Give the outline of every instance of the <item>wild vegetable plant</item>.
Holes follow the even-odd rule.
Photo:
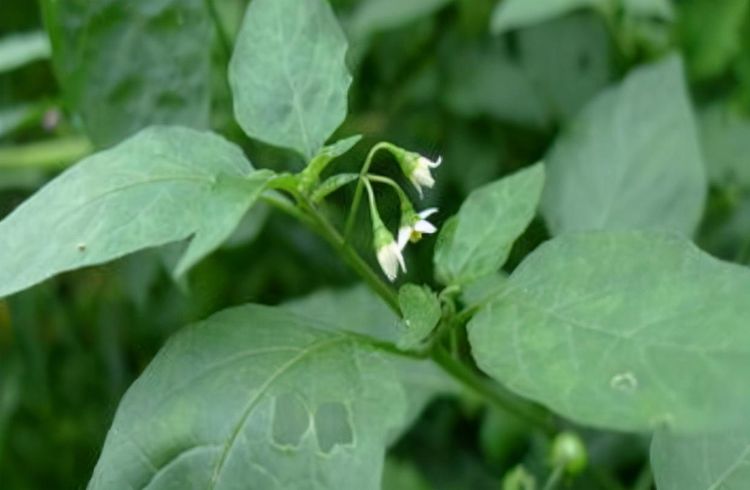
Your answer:
[[[276,306],[250,304],[230,308],[183,329],[171,339],[122,398],[89,484],[89,489],[379,489],[386,451],[419,417],[424,406],[435,397],[460,398],[505,412],[531,427],[550,455],[541,482],[521,464],[504,475],[502,489],[526,489],[573,485],[582,472],[597,470],[580,435],[586,428],[653,434],[651,459],[659,489],[744,488],[750,484],[747,471],[750,403],[750,271],[701,252],[690,240],[702,216],[706,194],[705,171],[680,56],[671,53],[631,71],[622,82],[599,94],[577,117],[575,126],[562,134],[544,160],[474,189],[451,218],[422,202],[445,169],[438,154],[427,155],[387,140],[371,145],[357,172],[339,172],[336,161],[360,143],[360,134],[329,141],[346,116],[350,75],[346,65],[347,39],[326,0],[253,0],[248,7],[227,69],[237,123],[249,138],[295,152],[306,164],[300,172],[272,171],[262,162],[250,162],[240,147],[213,132],[172,125],[154,125],[118,142],[126,126],[99,132],[96,120],[117,108],[79,104],[97,144],[111,147],[87,157],[55,178],[0,222],[0,297],[8,297],[60,273],[111,261],[140,250],[175,243],[185,244],[172,270],[177,282],[228,239],[252,208],[264,202],[321,237],[365,286]],[[527,1],[505,0],[492,18],[498,32],[557,14],[550,7],[536,11]],[[539,212],[554,236],[524,257],[509,275],[502,271],[516,242]],[[438,233],[433,253],[434,277],[413,268],[408,253],[423,246],[422,236]],[[382,206],[387,198],[398,203],[398,223],[383,219]],[[331,200],[343,198],[348,212],[345,220],[329,213]],[[46,8],[48,23],[69,14],[51,2]],[[622,1],[628,20],[639,17],[638,2]],[[370,247],[355,246],[364,222]],[[566,10],[582,4],[615,5],[604,2],[557,2]],[[408,270],[422,281],[406,282],[401,277]],[[77,73],[78,66],[59,66],[61,73]],[[199,106],[189,117],[207,118]],[[629,46],[638,41],[629,37],[619,40]],[[199,31],[208,27],[186,18]],[[197,71],[210,69],[207,57]]]

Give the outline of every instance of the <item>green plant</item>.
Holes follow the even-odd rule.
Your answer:
[[[66,271],[94,266],[159,246],[166,259],[135,255],[139,271],[168,262],[175,283],[189,290],[188,273],[250,221],[265,221],[268,207],[288,216],[284,229],[302,225],[322,238],[363,284],[347,290],[324,292],[274,306],[246,304],[221,311],[176,332],[122,397],[90,480],[89,489],[136,488],[285,489],[420,488],[424,478],[385,453],[420,420],[424,407],[436,398],[462,401],[464,414],[483,410],[482,440],[485,452],[505,459],[515,452],[496,445],[522,432],[533,457],[515,460],[491,481],[496,488],[625,488],[597,451],[597,437],[610,431],[653,436],[650,464],[639,460],[635,488],[649,488],[652,468],[659,489],[745,488],[747,482],[750,345],[750,270],[713,257],[691,243],[705,214],[709,181],[699,137],[726,138],[727,117],[711,115],[697,123],[680,54],[671,53],[667,27],[676,14],[669,1],[623,0],[539,2],[504,0],[492,14],[491,29],[497,34],[526,27],[583,7],[597,10],[626,60],[648,57],[607,89],[599,76],[580,92],[563,93],[551,84],[549,68],[529,57],[522,67],[500,46],[474,51],[476,75],[448,88],[445,103],[458,112],[489,111],[545,132],[553,121],[575,120],[555,140],[541,163],[529,158],[501,178],[481,178],[451,217],[422,202],[450,165],[391,140],[372,143],[369,135],[331,138],[346,118],[351,77],[345,58],[349,42],[326,0],[252,0],[234,40],[211,1],[125,3],[114,1],[43,1],[58,78],[97,150],[54,178],[0,221],[0,297],[9,297]],[[397,11],[394,1],[378,0],[352,17],[360,47]],[[86,37],[69,36],[69,24],[84,24],[88,36],[148,48],[133,68]],[[719,56],[702,53],[688,62],[699,78],[727,70],[736,56],[726,41]],[[744,159],[732,160],[733,153],[707,172],[715,182],[742,175],[742,193],[747,185]],[[444,7],[448,2],[421,1],[402,13],[397,24]],[[228,114],[211,112],[212,82],[233,106],[236,125]],[[269,161],[247,159],[242,131]],[[509,98],[470,85],[507,83]],[[549,241],[534,236],[539,211],[548,228]],[[354,169],[339,162],[366,146]],[[226,66],[226,79],[211,81],[212,65]],[[508,65],[498,72],[480,60],[486,55]],[[535,50],[539,39],[520,37],[520,50]],[[270,261],[270,274],[282,274],[283,254]],[[294,172],[277,163],[278,154],[298,164]],[[89,151],[88,143],[77,141],[71,155]],[[205,41],[215,29],[219,39],[216,50]],[[705,146],[717,153],[730,145],[721,141]],[[420,239],[437,232],[433,251]],[[745,134],[747,121],[736,118],[736,134]],[[255,256],[242,256],[252,274]],[[410,260],[411,253],[429,255],[428,260]]]

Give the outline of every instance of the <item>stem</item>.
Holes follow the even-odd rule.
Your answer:
[[[382,149],[390,149],[392,145],[386,142],[380,142],[372,147],[366,158],[365,162],[360,171],[360,180],[358,181],[351,207],[345,226],[344,236],[345,242],[350,237],[359,207],[362,196],[363,178],[368,172],[375,154]]]
[[[444,370],[497,408],[512,414],[524,421],[543,430],[548,435],[554,435],[556,429],[551,420],[534,406],[518,400],[511,395],[499,389],[483,378],[479,376],[466,366],[452,357],[439,347],[432,351],[432,359]]]
[[[223,25],[213,0],[203,0],[214,24],[224,57],[228,62],[231,57],[232,51],[232,44],[229,35]]]
[[[550,475],[542,489],[543,490],[552,490],[557,487],[558,484],[561,480],[564,473],[564,466],[558,465],[554,469]]]
[[[0,147],[0,168],[26,168],[49,169],[59,169],[67,167],[70,163],[78,160],[88,155],[92,150],[92,146],[86,138],[80,137],[68,137],[36,142],[23,145],[4,147]]]
[[[397,295],[389,285],[384,282],[376,272],[362,259],[358,253],[349,246],[344,238],[327,219],[314,209],[309,202],[303,202],[305,209],[314,222],[316,231],[334,247],[343,257],[352,269],[370,286],[372,290],[382,298],[385,302],[396,314],[400,316],[400,310]]]
[[[297,208],[295,204],[278,192],[272,191],[267,191],[261,195],[261,199],[268,204],[286,213],[304,223],[310,225],[311,221],[309,217]]]

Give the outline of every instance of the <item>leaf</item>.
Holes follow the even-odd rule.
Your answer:
[[[701,140],[705,154],[709,177],[713,183],[725,186],[737,186],[750,190],[750,118],[745,117],[733,108],[725,104],[717,104],[706,109],[701,116]]]
[[[360,2],[347,24],[347,31],[351,33],[353,38],[360,40],[365,39],[377,32],[397,28],[408,24],[420,18],[430,15],[443,8],[455,0],[411,0],[407,2],[396,0],[366,0]]]
[[[545,168],[541,163],[517,172],[510,176],[486,185],[472,192],[460,208],[455,226],[446,224],[441,232],[442,239],[438,240],[434,258],[438,277],[446,284],[463,284],[496,271],[503,265],[507,258],[513,243],[527,227],[535,215],[544,184]]]
[[[383,341],[394,343],[403,335],[402,322],[385,304],[363,285],[343,290],[322,290],[303,298],[286,303],[284,308],[306,317],[315,318],[320,322],[319,327],[329,329],[335,332],[352,332]],[[393,442],[416,420],[428,403],[438,395],[458,392],[459,386],[430,360],[420,360],[392,355],[387,358],[394,367],[407,395],[408,401],[407,415],[402,425],[392,432],[389,441]]]
[[[660,430],[655,433],[651,448],[651,462],[657,486],[661,490],[739,490],[750,488],[750,433],[746,431],[734,431],[730,433],[694,436],[677,435],[667,430]]]
[[[117,0],[42,0],[46,28],[52,41],[54,65],[69,107],[80,114],[88,135],[97,146],[104,147],[117,143],[145,127],[156,124],[174,124],[203,129],[208,127],[210,110],[211,60],[213,29],[204,0],[168,0],[132,2]]]
[[[245,489],[250,481],[254,488],[293,490],[355,488],[379,490],[387,435],[405,417],[405,395],[390,364],[377,349],[348,335],[319,328],[317,322],[280,309],[255,304],[227,310],[185,329],[173,337],[122,399],[88,490],[119,488],[179,489]]]
[[[0,39],[0,73],[8,72],[25,65],[36,61],[49,58],[50,54],[50,44],[46,33],[42,31],[36,31],[22,34],[15,34],[4,37]]]
[[[401,334],[397,344],[400,349],[409,350],[419,348],[431,333],[441,317],[441,307],[437,296],[429,287],[412,284],[406,284],[399,289],[399,303],[404,319],[405,330]]]
[[[586,12],[557,19],[522,30],[518,34],[519,48],[522,68],[529,76],[552,113],[558,120],[568,120],[573,118],[585,103],[607,85],[610,77],[610,44],[607,31],[602,20],[590,12]]]
[[[254,171],[238,147],[213,134],[179,127],[156,127],[145,130],[113,148],[88,157],[53,180],[16,209],[0,223],[0,298],[19,291],[61,272],[109,261],[135,251],[193,237],[175,270],[176,275],[181,275],[228,237],[259,195],[272,174],[268,171]]]
[[[356,145],[361,139],[361,135],[356,135],[340,140],[319,150],[309,163],[300,176],[301,186],[307,190],[313,187],[318,183],[320,174],[327,166],[330,162],[346,153]],[[325,197],[325,192],[322,192],[319,198]],[[317,201],[314,197],[312,201]],[[339,176],[337,174],[334,178]]]
[[[549,121],[549,114],[530,77],[511,57],[505,44],[496,39],[481,43],[447,43],[443,57],[448,61],[446,82],[443,96],[448,107],[455,113],[465,117],[490,116],[497,119],[537,129],[546,127]]]
[[[347,45],[344,35],[327,1],[323,0],[254,0],[248,7],[229,67],[229,77],[234,97],[234,106],[237,120],[248,135],[270,144],[293,149],[308,160],[314,156],[347,115],[347,94],[351,79],[344,61]]]
[[[548,180],[542,202],[542,211],[553,234],[582,230],[650,228],[674,230],[690,236],[701,218],[706,192],[706,178],[693,114],[686,90],[680,58],[671,55],[663,61],[635,70],[618,86],[600,95],[585,108],[574,125],[559,137],[547,158]]]
[[[688,0],[679,4],[679,34],[691,75],[697,79],[705,79],[720,75],[734,58],[742,53],[742,26],[746,15],[750,8],[750,0],[726,0],[722,2],[716,2],[709,0]]]
[[[491,29],[494,34],[500,34],[506,31],[529,26],[538,23],[560,16],[578,9],[593,7],[604,7],[608,0],[501,0],[491,17]]]
[[[746,327],[750,309],[750,273],[744,268],[714,259],[680,237],[660,232],[621,231],[564,235],[542,245],[513,272],[503,295],[472,319],[468,328],[473,354],[480,368],[519,394],[542,403],[561,414],[583,424],[617,430],[643,430],[665,424],[683,433],[723,427],[745,420],[750,406],[750,388],[745,375],[750,369],[750,330]]]

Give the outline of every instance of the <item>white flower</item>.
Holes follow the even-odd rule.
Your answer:
[[[390,281],[394,281],[398,273],[399,265],[403,272],[406,272],[406,268],[404,260],[399,247],[395,241],[392,240],[376,250],[377,259],[382,269],[386,276]]]
[[[421,198],[422,195],[422,187],[433,188],[435,181],[431,173],[431,170],[438,167],[442,162],[441,156],[435,162],[423,156],[412,153],[403,167],[406,176],[416,188]]]
[[[438,208],[430,208],[422,211],[417,214],[412,213],[412,215],[402,218],[402,223],[398,232],[398,247],[401,251],[404,249],[408,241],[417,242],[423,234],[434,234],[438,229],[426,219],[438,211]]]

